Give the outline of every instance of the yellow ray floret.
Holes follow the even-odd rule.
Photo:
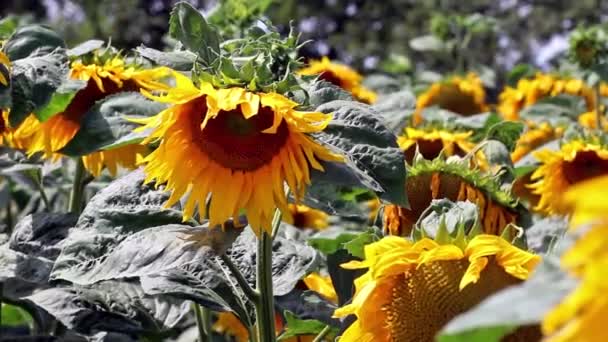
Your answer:
[[[557,139],[562,136],[564,130],[560,127],[554,127],[548,123],[544,122],[538,125],[536,124],[530,124],[527,131],[523,133],[517,141],[514,151],[511,154],[511,158],[513,162],[517,162],[527,155],[533,150],[550,141]]]
[[[38,128],[38,121],[34,115],[29,115],[17,128],[13,128],[10,126],[9,115],[9,110],[1,111],[0,124],[0,145],[5,145],[17,149],[24,150],[28,149],[32,142],[32,139]]]
[[[542,164],[535,170],[531,177],[532,182],[529,186],[533,193],[540,196],[540,198],[535,210],[551,214],[557,212],[557,205],[566,190],[573,184],[602,175],[608,174],[608,150],[600,144],[595,142],[589,142],[578,140],[573,140],[562,145],[560,150],[556,151],[552,151],[547,149],[535,152],[534,155]]]
[[[320,60],[312,60],[308,66],[298,71],[299,74],[304,75],[320,75],[320,78],[336,85],[352,93],[354,97],[360,101],[370,104],[375,102],[377,98],[377,94],[361,85],[362,76],[353,69],[343,64],[330,61],[328,57],[324,57]]]
[[[477,235],[463,246],[451,244],[442,245],[433,240],[425,238],[415,243],[400,237],[389,236],[365,247],[365,260],[350,262],[341,266],[350,269],[367,268],[367,272],[355,280],[356,291],[352,303],[336,310],[334,316],[343,317],[353,314],[358,318],[343,334],[340,341],[344,342],[355,341],[415,341],[419,342],[434,341],[435,334],[448,322],[457,315],[471,308],[493,293],[526,279],[540,261],[540,257],[519,249],[498,236],[488,235]]]
[[[156,96],[144,91],[145,95],[152,99],[173,105],[154,117],[138,121],[145,125],[139,129],[152,129],[152,133],[143,143],[160,141],[159,147],[145,158],[147,181],[155,181],[159,184],[166,183],[166,190],[173,192],[166,205],[171,206],[183,196],[188,195],[183,211],[184,219],[193,216],[197,203],[200,217],[207,217],[207,201],[209,197],[209,217],[211,225],[221,224],[245,208],[249,223],[258,234],[262,230],[269,231],[275,207],[284,212],[288,210],[284,184],[287,184],[296,198],[301,198],[310,182],[310,167],[323,171],[319,160],[341,162],[343,157],[332,152],[315,141],[306,134],[322,131],[332,119],[331,115],[315,112],[303,112],[294,110],[297,104],[283,96],[275,93],[253,93],[241,88],[215,89],[212,85],[203,82],[197,87],[185,76],[175,72],[176,86],[161,96]]]

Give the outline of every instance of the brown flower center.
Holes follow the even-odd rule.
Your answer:
[[[569,162],[565,162],[562,167],[563,172],[565,177],[570,184],[574,184],[582,181],[602,175],[608,174],[608,161],[599,157],[595,151],[582,151],[577,153],[575,159]]]
[[[476,102],[474,97],[472,94],[468,94],[461,92],[457,85],[451,84],[443,84],[441,86],[440,93],[431,101],[430,105],[436,105],[443,109],[444,109],[466,116],[477,114],[483,112],[482,106]]]
[[[82,118],[86,113],[95,103],[97,101],[109,95],[124,91],[139,91],[140,87],[135,81],[131,80],[123,81],[122,87],[119,87],[115,82],[108,78],[101,78],[104,89],[104,92],[98,87],[96,82],[91,78],[83,89],[79,90],[62,114],[69,120],[79,123]]]
[[[281,122],[275,134],[261,132],[272,126],[275,114],[269,107],[260,107],[258,114],[248,119],[244,118],[240,108],[229,111],[220,111],[217,117],[210,119],[198,138],[201,150],[210,158],[224,167],[232,170],[253,171],[271,162],[285,144],[289,136],[289,130],[285,121]],[[207,110],[205,98],[203,97],[192,101],[193,110],[201,114],[197,117],[191,114],[194,132],[200,132],[200,125]]]
[[[434,341],[436,333],[447,323],[457,315],[470,309],[487,297],[501,289],[519,282],[519,280],[508,274],[490,258],[488,265],[482,272],[478,282],[469,285],[460,292],[459,285],[469,263],[468,260],[437,261],[425,264],[403,275],[395,277],[395,281],[390,298],[382,308],[387,317],[386,325],[394,342],[417,342]]]
[[[406,161],[410,164],[413,162],[417,145],[420,153],[425,159],[430,160],[437,158],[444,147],[443,143],[440,139],[436,139],[432,140],[421,139],[415,144],[411,146],[406,150],[404,152]],[[464,157],[467,153],[461,149],[456,143],[454,146],[454,155]]]
[[[319,75],[319,79],[326,81],[335,85],[339,87],[343,88],[342,80],[337,76],[333,73],[328,71],[324,71]]]

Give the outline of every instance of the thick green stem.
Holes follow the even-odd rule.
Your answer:
[[[272,236],[265,231],[260,234],[258,242],[257,267],[257,290],[260,295],[255,304],[256,312],[256,319],[258,342],[271,342],[275,341],[274,303],[272,277]],[[280,224],[281,215],[279,214],[274,216],[272,227],[272,231],[276,230]]]
[[[80,214],[82,205],[83,194],[84,190],[84,181],[85,171],[83,162],[81,158],[78,158],[71,191],[69,203],[69,211],[76,214]]]
[[[212,326],[211,321],[212,317],[212,311],[205,307],[201,307],[202,312],[203,326],[205,332],[207,336],[209,341],[213,340],[212,339]]]
[[[200,341],[198,342],[204,342],[208,341],[206,331],[205,317],[203,315],[201,308],[198,304],[193,302],[191,306],[192,306],[192,309],[195,313],[197,325],[199,336],[198,340]]]
[[[594,88],[595,92],[595,101],[596,105],[595,109],[596,115],[596,124],[597,128],[599,131],[603,131],[602,117],[601,102],[600,82],[598,82],[595,86]]]

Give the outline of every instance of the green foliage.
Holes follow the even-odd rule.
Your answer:
[[[3,303],[2,305],[2,309],[0,313],[1,317],[0,320],[3,326],[26,326],[32,324],[32,319],[29,313],[17,306],[12,305]]]
[[[286,311],[284,313],[286,327],[285,331],[278,337],[278,341],[282,341],[287,339],[301,335],[316,335],[322,331],[325,328],[326,324],[317,320],[309,319],[298,319],[292,312]]]

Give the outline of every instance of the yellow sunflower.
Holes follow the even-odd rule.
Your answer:
[[[99,100],[111,94],[124,91],[157,90],[167,89],[167,85],[159,81],[170,75],[168,68],[143,69],[126,65],[124,60],[119,57],[114,57],[101,64],[84,64],[80,61],[73,62],[71,66],[71,78],[88,82],[86,87],[78,91],[64,111],[53,116],[45,122],[38,123],[32,143],[28,151],[29,155],[41,151],[46,158],[58,158],[57,152],[67,145],[80,129],[80,124],[88,110]],[[82,157],[83,162],[88,171],[97,177],[105,165],[114,175],[118,166],[132,169],[136,166],[135,162],[147,151],[143,146],[132,145],[101,151]]]
[[[537,148],[550,141],[560,138],[564,131],[562,127],[554,127],[550,124],[546,122],[539,124],[530,123],[527,131],[522,134],[517,141],[514,151],[511,154],[511,158],[513,162],[516,162]]]
[[[535,77],[531,79],[520,79],[515,88],[507,86],[499,96],[498,112],[502,114],[505,119],[512,120],[518,120],[520,110],[537,102],[541,99],[547,97],[552,97],[561,94],[567,94],[584,97],[588,110],[595,109],[595,97],[592,89],[584,84],[582,80],[570,78],[563,78],[549,74],[537,73]],[[602,96],[608,95],[608,86],[602,84],[600,92]]]
[[[598,142],[577,140],[572,140],[562,145],[559,151],[552,151],[547,149],[534,152],[534,156],[540,161],[541,165],[535,170],[531,176],[532,184],[528,185],[534,195],[541,196],[535,210],[549,214],[555,213],[560,199],[570,186],[579,182],[599,176],[608,174],[608,149]]]
[[[317,230],[322,230],[328,227],[329,223],[328,221],[329,215],[323,211],[299,204],[288,204],[289,211],[284,213],[283,221],[284,221],[298,228],[311,228]]]
[[[253,93],[241,88],[214,89],[211,84],[202,82],[197,88],[188,77],[175,72],[176,86],[160,97],[144,91],[145,95],[154,100],[172,104],[172,106],[153,117],[139,121],[146,124],[139,129],[151,129],[152,133],[144,142],[160,141],[159,147],[145,158],[147,181],[156,181],[158,185],[167,182],[166,189],[172,193],[166,205],[171,206],[184,195],[189,194],[183,212],[184,219],[192,217],[197,202],[201,218],[206,216],[207,198],[211,194],[209,206],[210,226],[217,225],[238,214],[240,209],[245,209],[249,223],[258,234],[263,229],[269,231],[275,208],[288,212],[284,186],[285,181],[296,199],[301,198],[310,182],[310,167],[323,172],[323,168],[317,159],[327,161],[343,161],[343,156],[337,155],[315,141],[306,134],[322,131],[333,117],[329,114],[295,111],[296,103],[277,93]]]
[[[375,102],[377,98],[377,94],[361,85],[362,76],[350,67],[343,64],[330,61],[328,57],[324,57],[320,60],[312,60],[308,66],[298,71],[299,74],[304,75],[319,75],[319,78],[338,86],[350,92],[358,100],[370,104]]]
[[[597,114],[595,110],[592,110],[587,112],[583,113],[578,116],[578,123],[582,126],[588,128],[594,129],[598,128],[597,125]],[[604,116],[600,116],[601,124],[604,130],[608,130],[608,120]],[[600,106],[602,112],[606,111],[605,110],[604,106]]]
[[[5,87],[8,87],[10,82],[10,75],[11,63],[8,57],[4,53],[0,51],[0,84]]]
[[[564,206],[569,208],[572,214],[571,231],[584,233],[562,257],[561,263],[563,268],[580,280],[578,286],[558,305],[547,314],[542,323],[542,329],[547,341],[554,342],[579,341],[608,341],[608,333],[605,328],[605,318],[608,313],[608,282],[605,276],[608,271],[608,255],[605,248],[608,241],[608,175],[583,182],[572,187],[565,193],[563,200]],[[582,227],[588,228],[585,232]]]
[[[515,209],[516,201],[510,194],[499,189],[500,185],[493,179],[484,175],[478,171],[470,170],[465,166],[460,166],[434,162],[437,163],[421,162],[422,167],[414,165],[409,171],[406,188],[410,202],[410,208],[405,208],[394,205],[388,205],[384,207],[383,224],[385,232],[390,235],[409,236],[415,224],[425,210],[431,203],[433,199],[447,198],[452,201],[470,201],[478,206],[480,222],[484,233],[488,234],[501,235],[505,227],[510,223],[515,223],[518,215]]]
[[[5,110],[1,112],[0,119],[0,145],[5,145],[17,149],[24,150],[28,149],[32,142],[34,134],[36,133],[38,126],[38,120],[33,115],[29,115],[17,128],[11,128],[9,121],[9,110]]]
[[[311,273],[302,279],[304,283],[308,289],[316,292],[329,301],[337,304],[337,294],[334,287],[330,276],[326,275],[326,276],[321,275],[318,273]]]
[[[365,247],[365,260],[350,262],[341,266],[348,269],[368,269],[366,273],[355,280],[355,293],[352,303],[335,310],[334,317],[344,317],[353,314],[358,318],[342,335],[340,342],[359,341],[414,341],[418,342],[433,341],[437,332],[455,316],[470,309],[495,292],[525,280],[540,261],[540,257],[519,249],[500,237],[492,235],[478,235],[469,240],[444,244],[425,238],[415,243],[401,237],[389,236]]]
[[[439,156],[440,152],[443,152],[445,156],[450,156],[455,155],[463,157],[473,149],[475,145],[470,139],[473,133],[472,131],[464,132],[455,132],[442,129],[419,129],[407,127],[403,136],[399,136],[397,141],[399,146],[404,152],[408,163],[412,163],[417,147],[420,154],[426,159],[433,159]]]
[[[486,103],[486,95],[483,84],[478,76],[473,73],[468,73],[466,77],[454,76],[442,82],[432,84],[425,92],[418,96],[416,107],[413,118],[414,125],[420,124],[423,120],[422,112],[426,107],[436,106],[464,116],[468,116],[488,111],[489,107]]]

